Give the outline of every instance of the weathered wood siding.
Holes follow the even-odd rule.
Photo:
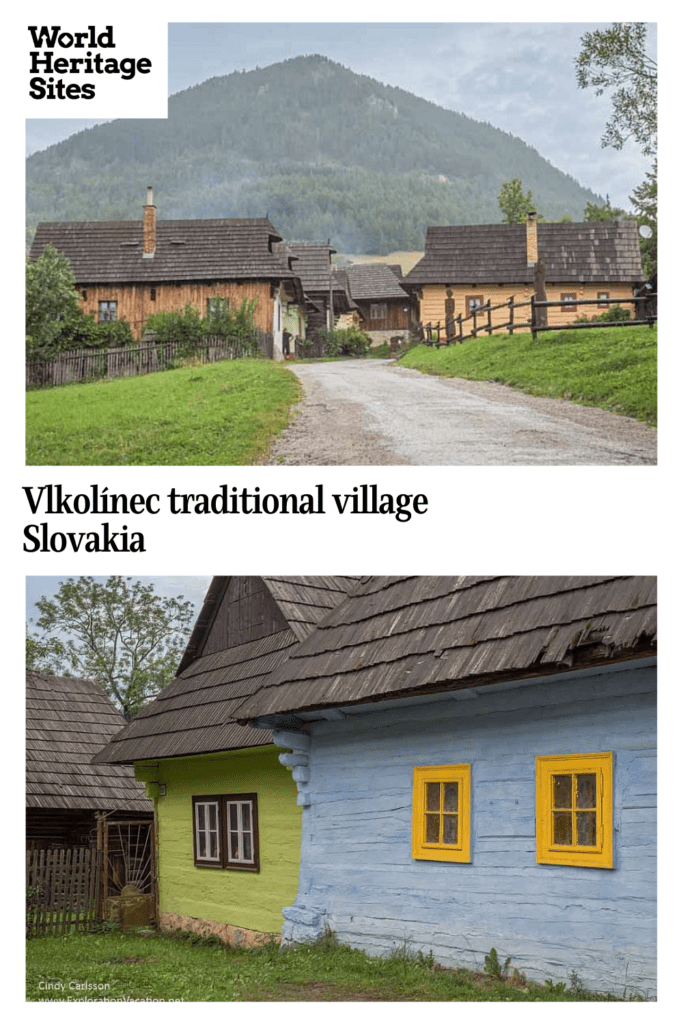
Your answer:
[[[158,284],[152,287],[146,284],[112,285],[79,285],[79,291],[85,292],[86,298],[81,300],[85,314],[94,313],[97,320],[100,301],[117,301],[117,319],[128,321],[136,337],[140,338],[148,318],[154,313],[182,310],[188,302],[195,306],[203,317],[207,313],[207,299],[216,297],[227,298],[238,308],[244,299],[257,301],[254,317],[256,327],[265,332],[273,331],[273,302],[270,283],[266,281],[251,281],[247,282],[190,282],[179,284]],[[151,298],[154,290],[155,298]]]
[[[155,798],[158,828],[158,869],[159,909],[161,915],[176,915],[200,922],[224,923],[259,932],[279,932],[282,921],[281,908],[293,900],[296,891],[300,848],[300,810],[296,805],[296,788],[289,773],[278,763],[278,751],[271,747],[194,757],[162,760],[158,769],[158,782],[167,784],[167,795]],[[260,871],[256,873],[194,867],[192,800],[193,795],[225,794],[239,792],[257,792],[260,853]],[[149,779],[149,769],[140,768],[137,776]],[[151,795],[157,794],[157,786],[148,786]]]
[[[535,980],[567,981],[574,970],[586,986],[599,990],[654,992],[656,927],[655,793],[656,724],[654,667],[638,667],[496,691],[464,691],[407,709],[388,709],[313,725],[309,757],[310,805],[304,809],[301,877],[296,906],[285,909],[285,938],[297,941],[331,927],[341,941],[379,955],[401,945],[433,954],[441,964],[482,969],[486,952],[495,947],[502,962],[511,955],[511,965]],[[614,869],[608,870],[537,864],[535,837],[535,756],[607,751],[614,752]],[[446,863],[411,859],[412,774],[414,765],[472,764],[472,863]]]
[[[375,302],[359,302],[358,304],[364,317],[363,329],[367,331],[390,330],[402,330],[410,328],[410,299],[406,294],[405,301],[387,300],[380,299]],[[371,307],[385,304],[387,308],[387,316],[380,318],[371,318]]]
[[[454,315],[466,317],[469,313],[467,298],[471,296],[481,296],[485,304],[489,301],[494,305],[505,302],[514,294],[516,302],[528,302],[534,292],[533,285],[498,285],[451,285],[455,306]],[[611,299],[633,297],[633,287],[627,284],[583,285],[575,283],[568,284],[546,283],[546,289],[548,301],[559,301],[564,293],[574,294],[577,299],[597,299],[599,293],[607,292]],[[420,320],[422,324],[445,324],[446,285],[425,285],[420,303]],[[580,317],[593,317],[606,310],[597,306],[578,306],[574,311],[556,307],[548,309],[548,325],[559,325],[572,322]],[[510,316],[507,309],[499,309],[492,314],[493,324],[506,324]],[[529,319],[531,311],[527,308],[514,310],[515,320],[520,323]],[[633,306],[626,307],[632,312]],[[485,322],[482,316],[481,323]]]

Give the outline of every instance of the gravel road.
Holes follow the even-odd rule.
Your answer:
[[[341,362],[293,364],[289,367],[303,384],[304,400],[294,410],[292,422],[274,444],[266,465],[633,465],[656,464],[656,430],[637,421],[566,401],[533,397],[499,384],[433,377],[401,366],[389,360],[354,360]]]

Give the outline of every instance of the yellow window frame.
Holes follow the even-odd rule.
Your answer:
[[[598,868],[613,868],[613,756],[610,751],[581,754],[536,756],[536,838],[538,863]],[[595,775],[594,800],[580,794],[581,776],[584,780]],[[593,788],[589,782],[584,782],[587,792]],[[594,839],[592,843],[586,842],[586,835]],[[583,838],[578,835],[583,827]]]
[[[437,766],[422,766],[414,768],[413,789],[412,859],[456,862],[470,862],[471,786],[471,766],[467,764]],[[432,842],[427,836],[427,817],[434,823],[438,817],[438,839]],[[439,785],[438,809],[433,805],[428,806],[428,784],[432,785],[431,794],[435,793],[435,784]],[[451,805],[452,791],[447,795],[446,786],[457,785],[457,798],[456,809]],[[448,841],[445,832],[454,833],[455,841]]]

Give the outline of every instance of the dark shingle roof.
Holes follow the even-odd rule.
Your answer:
[[[29,255],[35,260],[48,242],[69,259],[78,284],[213,280],[277,280],[292,279],[296,276],[289,270],[286,253],[270,251],[282,238],[266,219],[156,220],[156,250],[153,258],[142,258],[143,221],[40,223]]]
[[[336,251],[328,245],[320,245],[305,243],[287,243],[287,248],[292,256],[296,257],[292,264],[294,272],[299,276],[304,292],[308,295],[318,293],[329,294],[331,270],[331,255]]]
[[[446,227],[429,227],[426,234],[425,255],[405,277],[406,284],[502,284],[533,283],[535,267],[527,265],[526,224],[462,225]],[[537,224],[539,257],[545,262],[547,282],[637,282],[643,279],[636,221],[615,222],[561,223],[541,223]]]
[[[245,641],[206,653],[208,641],[216,636],[215,624],[219,626],[219,635],[230,635],[229,583],[234,577],[215,577],[209,589],[176,679],[139,713],[133,721],[97,755],[97,762],[125,763],[152,758],[163,758],[261,746],[271,742],[271,734],[235,722],[235,712],[245,698],[257,691],[290,650],[311,631],[315,623],[344,598],[357,581],[357,577],[279,577],[260,577],[281,618],[281,627],[264,635],[263,623],[254,622],[254,639],[248,636],[249,630],[239,629],[239,637]]]
[[[238,713],[242,721],[331,707],[494,683],[516,678],[548,675],[587,665],[598,665],[653,654],[656,649],[656,578],[648,577],[455,577],[367,577],[315,629],[264,683],[262,690],[244,702]]]
[[[54,676],[33,672],[26,672],[27,721],[26,725],[27,807],[78,810],[105,810],[152,812],[152,802],[146,798],[144,784],[135,781],[133,771],[127,767],[91,764],[91,757],[125,725],[125,720],[111,703],[96,681],[88,679]]]
[[[400,285],[397,274],[389,265],[378,263],[350,264],[346,269],[351,294],[355,302],[376,300],[407,299],[407,293]]]

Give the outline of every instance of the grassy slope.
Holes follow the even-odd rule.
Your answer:
[[[298,399],[300,388],[294,376],[284,368],[266,360],[237,360],[208,365],[190,366],[130,379],[118,379],[27,393],[27,465],[255,465],[276,433],[287,425],[290,405]]]
[[[283,951],[273,944],[258,950],[231,949],[197,940],[197,936],[148,936],[113,932],[109,933],[32,939],[27,944],[27,1001],[103,999],[209,1001],[533,1001],[597,1000],[600,996],[577,987],[572,991],[561,986],[530,985],[520,978],[509,982],[464,970],[444,971],[434,967],[429,958],[417,960],[400,951],[388,958],[368,958],[363,952],[325,942]],[[72,986],[84,983],[102,987],[83,991]],[[61,982],[65,989],[45,988],[45,983]]]
[[[547,332],[534,339],[529,335],[496,335],[441,349],[420,346],[409,351],[401,361],[401,365],[436,375],[500,382],[534,395],[568,399],[581,404],[591,405],[642,420],[651,425],[657,424],[657,338],[656,327],[617,327],[573,331]]]

